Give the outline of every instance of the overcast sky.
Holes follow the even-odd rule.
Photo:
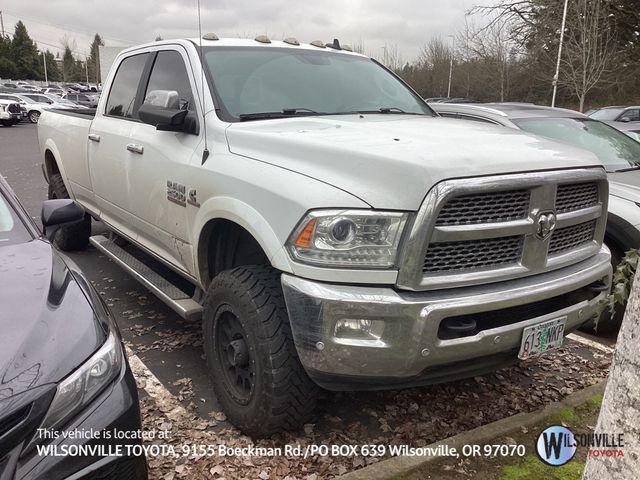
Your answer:
[[[303,42],[319,39],[328,42],[337,37],[343,43],[362,43],[368,53],[381,58],[383,46],[397,46],[404,61],[412,60],[418,53],[422,45],[433,36],[445,37],[459,30],[464,24],[465,12],[474,5],[493,3],[491,0],[255,0],[201,0],[203,33],[211,31],[221,36],[241,37],[253,37],[257,34],[266,34],[277,39],[293,35]],[[159,35],[166,39],[197,36],[197,0],[1,0],[5,30],[12,33],[16,22],[21,19],[41,49],[59,50],[62,36],[67,35],[70,40],[75,40],[77,53],[86,53],[95,32],[99,32],[110,46],[128,45],[152,41]]]

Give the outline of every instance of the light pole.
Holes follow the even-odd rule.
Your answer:
[[[47,66],[46,63],[46,52],[43,52],[43,58],[44,72],[45,82],[45,86],[48,86]]]
[[[453,62],[455,46],[455,39],[454,35],[448,35],[452,40],[452,44],[450,58],[450,63],[449,74],[448,83],[447,98],[451,98],[451,86],[452,80]]]
[[[566,21],[568,5],[568,0],[565,0],[564,4],[564,8],[562,21],[559,44],[557,61],[555,74],[553,80],[553,92],[552,96],[551,107],[555,107],[556,96],[557,92],[557,85],[559,77],[561,58],[564,40],[564,36]]]

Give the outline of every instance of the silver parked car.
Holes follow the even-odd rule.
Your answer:
[[[494,124],[525,131],[588,150],[596,154],[606,168],[610,185],[609,212],[605,240],[612,253],[612,261],[615,267],[626,251],[632,248],[640,248],[640,143],[634,140],[608,124],[572,110],[539,106],[521,103],[473,104],[454,104],[434,103],[429,105],[441,116]],[[602,330],[608,330],[623,318],[613,319],[607,326],[603,325]]]
[[[586,114],[590,117],[601,121],[608,122],[624,123],[637,122],[640,124],[640,106],[630,106],[626,107],[622,106],[609,106],[591,110]]]

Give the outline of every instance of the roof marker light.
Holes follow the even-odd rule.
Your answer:
[[[310,45],[320,48],[326,48],[324,44],[321,40],[315,40],[310,43]]]
[[[292,45],[299,46],[300,44],[298,40],[294,37],[288,37],[283,40],[285,44],[286,43]]]
[[[267,44],[271,43],[271,41],[268,36],[264,35],[257,35],[254,40],[258,42]]]
[[[219,38],[215,33],[209,32],[210,33],[205,33],[202,37],[203,40],[210,40],[214,41],[215,40],[219,40]]]
[[[353,48],[349,45],[347,44],[345,44],[341,46],[342,50],[349,51],[349,52],[353,52]]]

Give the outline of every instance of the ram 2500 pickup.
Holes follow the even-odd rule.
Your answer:
[[[330,390],[401,388],[475,375],[559,346],[565,334],[590,320],[611,279],[610,255],[603,243],[609,190],[604,169],[592,154],[512,130],[438,117],[414,91],[376,61],[334,43],[228,39],[209,34],[202,39],[163,41],[131,48],[120,53],[109,74],[96,111],[46,111],[37,128],[50,198],[73,198],[87,210],[85,221],[60,229],[55,240],[62,249],[80,249],[92,242],[186,319],[202,319],[205,353],[218,400],[231,421],[249,435],[265,435],[306,422],[313,409],[318,386]],[[112,234],[90,237],[91,218],[104,222]]]

